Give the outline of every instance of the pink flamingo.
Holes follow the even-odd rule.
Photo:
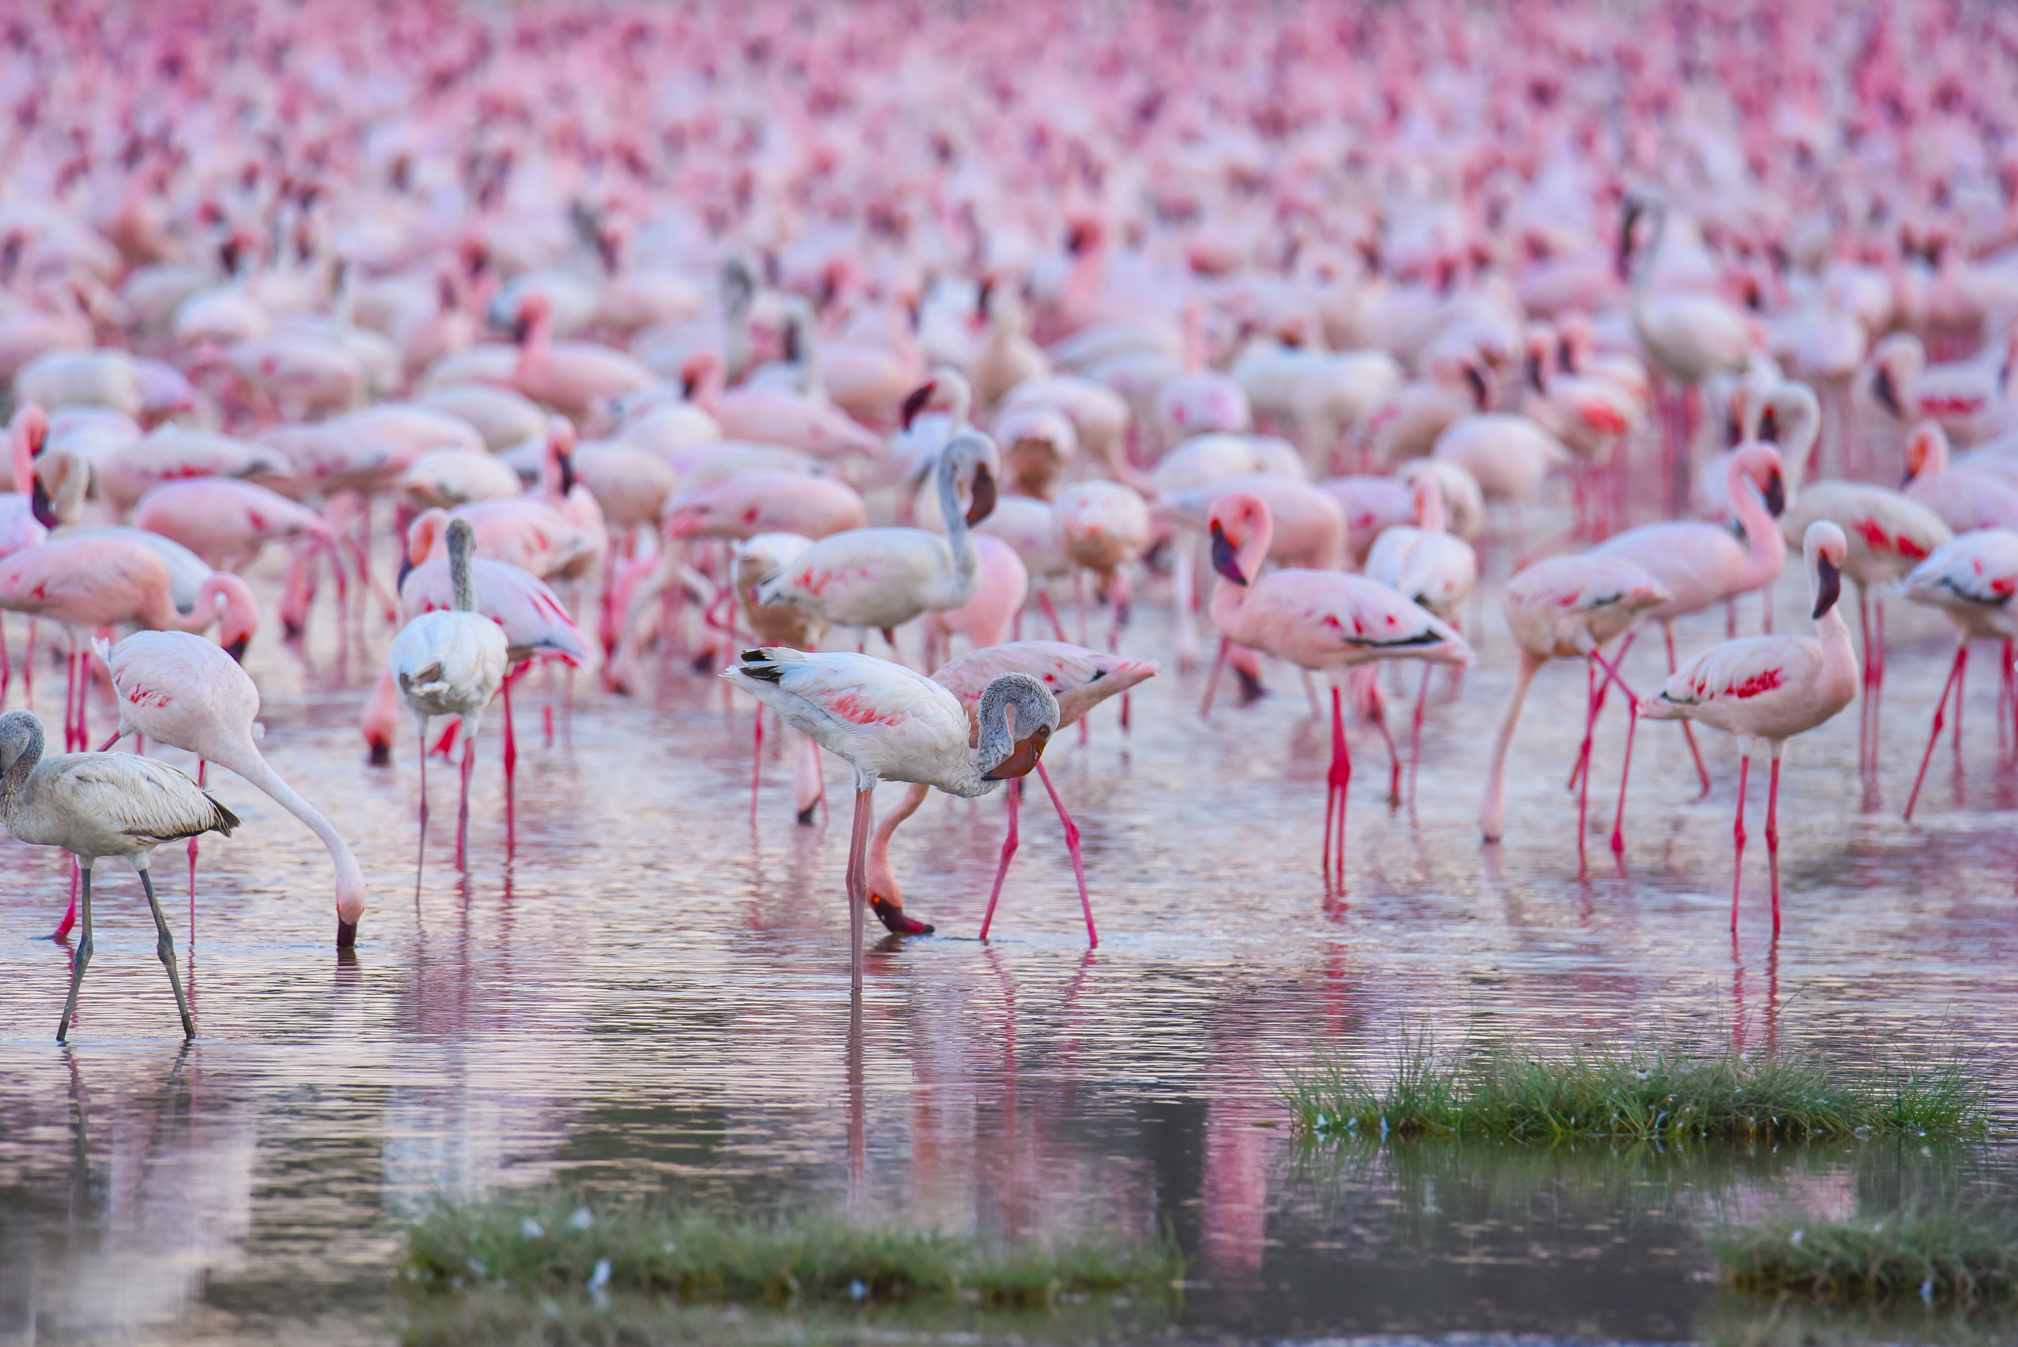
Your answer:
[[[1840,590],[1840,569],[1847,547],[1843,531],[1829,521],[1816,521],[1805,532],[1804,551],[1818,637],[1771,635],[1726,641],[1699,654],[1669,678],[1658,695],[1643,705],[1649,719],[1698,720],[1739,737],[1741,760],[1734,841],[1735,855],[1731,926],[1736,931],[1742,876],[1745,794],[1750,758],[1755,752],[1770,751],[1771,767],[1766,835],[1770,866],[1773,933],[1780,933],[1777,803],[1781,761],[1787,739],[1822,725],[1850,704],[1860,682],[1849,630],[1836,606]]]
[[[1057,702],[1041,681],[1026,674],[1008,672],[992,680],[982,695],[972,750],[968,713],[951,691],[919,673],[878,658],[845,652],[809,653],[771,648],[747,651],[722,676],[778,712],[792,726],[851,764],[855,773],[855,805],[847,870],[852,988],[859,992],[862,983],[861,916],[868,904],[867,855],[873,792],[881,780],[916,781],[969,799],[992,791],[1001,781],[1027,774],[1037,766],[1060,718]]]
[[[988,685],[1004,673],[1018,672],[1037,678],[1056,698],[1059,708],[1059,731],[1076,722],[1102,702],[1125,692],[1157,673],[1157,664],[1062,642],[1037,640],[1001,643],[979,648],[950,662],[933,674],[933,680],[950,689],[973,716]],[[889,844],[897,827],[923,804],[928,788],[915,784],[878,826],[871,843],[867,871],[870,906],[889,929],[900,934],[925,934],[935,929],[903,914],[901,895],[889,859]],[[1078,830],[1040,761],[1036,768],[1060,817],[1079,892],[1091,947],[1098,944],[1087,892]],[[985,941],[1011,859],[1018,848],[1018,817],[1023,783],[1017,781],[1005,792],[1009,821],[996,876],[980,934]]]
[[[1771,445],[1753,442],[1730,454],[1726,470],[1726,491],[1745,536],[1742,543],[1724,526],[1701,521],[1674,521],[1645,525],[1622,532],[1593,550],[1593,555],[1634,563],[1661,584],[1670,597],[1646,615],[1663,627],[1671,673],[1676,667],[1673,632],[1674,619],[1729,601],[1773,582],[1783,566],[1786,544],[1775,521],[1785,508],[1783,468],[1779,451]],[[1709,788],[1708,773],[1686,718],[1682,725],[1705,793]]]
[[[214,573],[200,584],[192,612],[185,615],[175,607],[169,570],[156,550],[117,531],[54,539],[0,561],[0,608],[46,617],[63,625],[71,638],[65,713],[66,750],[89,746],[85,713],[89,688],[87,654],[78,633],[88,629],[132,623],[151,630],[201,631],[223,618],[221,636],[228,645],[248,640],[258,624],[258,609],[243,581],[227,573]]]
[[[648,368],[623,351],[589,342],[552,340],[553,319],[551,301],[542,291],[528,290],[518,302],[516,317],[520,354],[508,380],[511,389],[580,423],[605,418],[614,399],[654,386],[659,381]]]
[[[1898,492],[1859,482],[1826,481],[1810,484],[1780,519],[1782,536],[1791,543],[1804,537],[1807,526],[1823,518],[1835,523],[1846,535],[1849,550],[1840,570],[1858,589],[1862,645],[1862,676],[1866,691],[1860,713],[1860,770],[1875,770],[1879,756],[1881,695],[1886,663],[1884,594],[1954,537],[1947,524],[1929,509]]]
[[[1903,817],[1910,821],[1937,740],[1944,725],[1943,712],[1952,691],[1955,703],[1957,752],[1961,742],[1961,692],[1971,639],[1997,639],[2009,650],[2018,635],[2018,619],[2014,619],[2010,601],[2018,591],[2018,532],[2002,527],[1965,533],[1941,545],[1904,578],[1905,595],[1912,601],[1940,609],[1956,625],[1958,640],[1957,652],[1933,714],[1932,731]]]
[[[980,579],[973,597],[957,607],[929,611],[925,616],[928,646],[940,645],[950,657],[952,636],[963,636],[974,649],[998,645],[1009,639],[1012,626],[1028,597],[1030,585],[1029,571],[1014,548],[999,538],[977,531],[972,539],[979,559]],[[927,663],[936,662],[928,653]]]
[[[1622,688],[1631,713],[1627,743],[1627,763],[1640,702],[1618,677],[1615,662],[1604,659],[1602,648],[1672,597],[1667,589],[1641,567],[1619,558],[1593,553],[1547,558],[1521,571],[1506,585],[1502,606],[1520,654],[1513,690],[1492,747],[1480,817],[1481,834],[1488,843],[1500,842],[1505,830],[1505,762],[1529,686],[1544,663],[1555,658],[1585,659],[1589,690],[1584,738],[1578,761],[1578,777],[1585,778],[1579,800],[1578,847],[1582,855],[1588,784],[1586,771],[1598,707],[1595,665]],[[1611,840],[1614,852],[1622,851],[1623,795]]]
[[[1449,532],[1442,494],[1437,482],[1427,475],[1417,477],[1411,493],[1417,525],[1394,525],[1382,533],[1367,557],[1365,575],[1394,589],[1460,631],[1459,613],[1477,581],[1477,557],[1469,544]],[[1426,663],[1415,705],[1411,733],[1410,797],[1412,801],[1420,750],[1420,739],[1432,666]]]
[[[1238,491],[1215,502],[1209,520],[1213,564],[1221,578],[1212,599],[1211,615],[1222,636],[1222,657],[1228,642],[1246,646],[1332,678],[1332,764],[1329,772],[1324,847],[1325,875],[1333,874],[1333,817],[1336,812],[1337,874],[1343,880],[1346,793],[1351,771],[1337,678],[1346,670],[1385,659],[1416,658],[1462,666],[1473,662],[1471,646],[1449,625],[1383,584],[1344,572],[1290,569],[1258,574],[1269,552],[1273,524],[1268,507],[1258,496]]]
[[[144,631],[129,636],[112,646],[100,639],[94,647],[107,666],[117,695],[120,722],[114,739],[134,734],[192,752],[204,761],[218,763],[247,780],[300,820],[327,847],[335,870],[336,947],[352,947],[366,902],[365,880],[355,857],[338,831],[270,766],[257,749],[259,696],[251,677],[217,645],[182,631]],[[67,932],[71,919],[67,914],[56,938]]]

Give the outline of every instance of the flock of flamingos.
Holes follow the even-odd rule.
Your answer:
[[[62,754],[32,708],[0,714],[0,814],[15,838],[76,856],[66,1034],[92,950],[92,870],[111,857],[139,871],[186,1033],[194,1033],[148,854],[239,822],[210,786],[144,753],[166,743],[231,771],[315,830],[333,858],[338,945],[354,941],[366,884],[343,838],[259,754],[247,642],[302,640],[323,596],[343,642],[397,628],[362,714],[363,752],[390,768],[411,715],[425,846],[427,757],[461,752],[460,864],[480,720],[497,701],[506,776],[516,760],[511,688],[533,664],[557,661],[624,693],[691,668],[720,674],[799,736],[793,809],[813,821],[824,749],[854,769],[847,887],[857,988],[865,908],[900,935],[933,929],[904,912],[887,845],[930,790],[1011,798],[1037,775],[1064,820],[1091,942],[1097,940],[1075,828],[1042,763],[1051,738],[1156,672],[1129,617],[1143,603],[1169,606],[1170,658],[1257,695],[1266,657],[1328,686],[1331,741],[1322,869],[1344,876],[1350,724],[1387,737],[1390,799],[1403,781],[1379,665],[1422,661],[1411,736],[1419,742],[1433,667],[1472,664],[1466,631],[1504,621],[1520,663],[1484,778],[1483,836],[1505,832],[1505,767],[1529,683],[1551,659],[1583,660],[1589,695],[1574,784],[1587,796],[1592,733],[1607,702],[1652,719],[1698,722],[1739,738],[1738,863],[1751,758],[1766,758],[1776,932],[1778,771],[1787,742],[1862,701],[1865,763],[1875,765],[1887,595],[1939,608],[1960,638],[1940,707],[1959,706],[1970,640],[2001,640],[2008,707],[2018,550],[2018,158],[2012,148],[2018,10],[1987,4],[1691,4],[913,5],[358,5],[192,0],[99,13],[91,4],[20,8],[0,28],[0,382],[12,395],[0,524],[0,694],[66,659]],[[1772,587],[1793,552],[1805,572],[1813,629],[1737,637],[1739,600]],[[1619,657],[1658,627],[1672,672],[1659,688],[1627,686]],[[1733,640],[1677,652],[1675,618],[1728,609]],[[870,799],[882,781],[911,788],[878,826]],[[1845,622],[1843,580],[1855,586],[1862,650]],[[1538,542],[1523,507],[1570,525]]]

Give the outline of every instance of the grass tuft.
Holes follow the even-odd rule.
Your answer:
[[[1292,1077],[1283,1094],[1300,1130],[1317,1136],[1469,1136],[1514,1140],[1602,1137],[1641,1140],[1800,1140],[1876,1134],[1955,1136],[1981,1133],[1988,1125],[1987,1093],[1956,1061],[1883,1072],[1846,1073],[1801,1055],[1746,1056],[1724,1051],[1638,1045],[1619,1050],[1579,1051],[1565,1058],[1543,1058],[1511,1049],[1469,1055],[1439,1052],[1426,1033],[1404,1038],[1384,1080],[1351,1063],[1337,1062]]]
[[[2007,1220],[1987,1220],[1959,1214],[1903,1212],[1883,1218],[1830,1221],[1791,1217],[1758,1226],[1717,1228],[1708,1233],[1708,1244],[1730,1283],[1739,1289],[1772,1294],[1803,1294],[1830,1301],[1883,1302],[1912,1299],[1947,1305],[1973,1305],[2018,1299],[2018,1229]]]
[[[895,1305],[938,1300],[1003,1309],[1042,1308],[1065,1296],[1128,1292],[1168,1293],[1183,1273],[1182,1257],[1169,1238],[1144,1245],[1091,1240],[1040,1247],[997,1248],[972,1239],[904,1228],[853,1225],[833,1216],[740,1220],[689,1211],[593,1209],[566,1198],[535,1204],[505,1199],[466,1207],[442,1203],[409,1230],[400,1277],[412,1291],[440,1294],[478,1288],[563,1293],[650,1295],[699,1304],[770,1305]]]

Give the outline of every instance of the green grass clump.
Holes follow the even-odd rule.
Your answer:
[[[1168,1238],[1147,1244],[1088,1241],[1039,1247],[998,1248],[973,1239],[905,1228],[855,1225],[834,1217],[734,1219],[690,1211],[596,1210],[562,1198],[535,1204],[507,1199],[467,1207],[442,1203],[410,1229],[400,1270],[407,1287],[421,1293],[451,1293],[468,1288],[506,1288],[547,1293],[640,1294],[699,1304],[769,1305],[894,1305],[937,1300],[1002,1309],[1043,1308],[1062,1296],[1138,1291],[1168,1293],[1183,1273],[1182,1257]]]
[[[1802,1294],[1826,1301],[1881,1302],[1914,1298],[1954,1306],[2018,1300],[2018,1228],[2004,1220],[1990,1220],[1950,1213],[1906,1212],[1880,1218],[1833,1221],[1790,1217],[1758,1226],[1727,1226],[1708,1232],[1708,1244],[1729,1282],[1743,1291]]]
[[[1293,1077],[1283,1093],[1300,1129],[1315,1135],[1403,1136],[1454,1135],[1516,1140],[1604,1137],[1638,1140],[1730,1139],[1797,1140],[1870,1134],[1959,1135],[1981,1132],[1987,1125],[1986,1092],[1954,1062],[1882,1072],[1844,1073],[1806,1055],[1745,1056],[1722,1050],[1637,1045],[1621,1050],[1579,1051],[1563,1058],[1543,1058],[1512,1049],[1473,1054],[1441,1054],[1425,1034],[1405,1040],[1386,1079],[1377,1079],[1356,1065],[1338,1062]]]

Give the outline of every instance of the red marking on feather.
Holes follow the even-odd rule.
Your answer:
[[[1621,434],[1629,429],[1629,422],[1610,404],[1600,401],[1590,401],[1581,405],[1579,410],[1586,423],[1595,429],[1606,433]]]
[[[1882,528],[1875,520],[1866,518],[1853,525],[1854,530],[1862,536],[1868,545],[1875,550],[1884,550],[1888,545],[1889,539]]]
[[[1895,541],[1896,550],[1903,556],[1914,560],[1923,559],[1929,555],[1928,550],[1922,547],[1914,540],[1902,534]]]
[[[1776,668],[1763,671],[1743,681],[1727,686],[1723,695],[1746,699],[1777,689],[1784,681],[1782,671]]]
[[[2014,581],[2013,577],[2007,575],[1997,577],[1991,580],[1989,587],[1991,593],[2001,597],[2009,597],[2018,585],[2018,581]]]
[[[132,705],[156,708],[169,706],[174,698],[168,693],[153,689],[137,686],[128,695],[128,700]]]
[[[902,715],[882,715],[874,706],[866,704],[853,692],[843,692],[835,695],[827,704],[828,712],[853,723],[865,725],[879,723],[895,725],[901,722]]]

